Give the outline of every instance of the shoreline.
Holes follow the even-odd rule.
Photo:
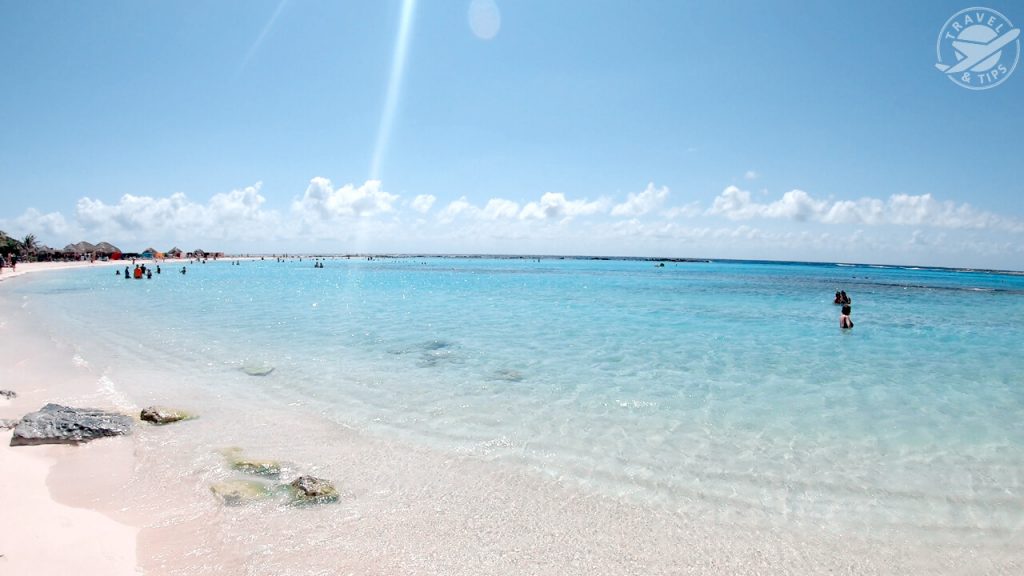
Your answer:
[[[11,270],[9,266],[0,270],[0,282],[19,277],[27,274],[38,273],[53,271],[99,267],[119,267],[125,265],[126,261],[114,260],[102,261],[98,260],[93,262],[85,261],[59,262],[34,262],[18,263],[14,271]]]

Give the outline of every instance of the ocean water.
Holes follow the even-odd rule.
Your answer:
[[[686,519],[733,533],[791,535],[796,545],[809,542],[895,542],[924,556],[954,544],[984,554],[1005,554],[1024,543],[1024,276],[1003,273],[852,265],[745,262],[665,262],[637,260],[454,258],[327,259],[319,270],[310,259],[194,263],[183,276],[171,262],[150,280],[123,280],[112,267],[39,274],[2,288],[67,348],[75,366],[94,377],[106,395],[84,398],[132,409],[151,403],[176,403],[202,414],[185,437],[143,430],[137,439],[141,463],[138,483],[181,481],[207,506],[209,483],[228,475],[213,448],[233,444],[344,479],[358,473],[338,463],[351,457],[372,479],[364,490],[354,488],[326,521],[329,530],[355,531],[371,506],[384,534],[390,514],[415,516],[386,503],[413,501],[417,487],[387,478],[417,478],[415,470],[394,471],[396,447],[431,456],[439,469],[458,468],[457,477],[495,472],[479,486],[506,476],[616,506],[635,507],[651,517]],[[222,516],[247,573],[280,573],[309,547],[256,538]],[[484,565],[388,548],[404,573],[472,573]],[[839,288],[852,296],[854,329],[841,331],[832,295]],[[463,510],[490,518],[483,526],[505,523],[509,502],[498,510]],[[162,522],[167,526],[203,516],[198,509]],[[376,443],[376,452],[352,447],[360,438]],[[472,523],[465,517],[451,521],[452,533]],[[1019,555],[998,566],[1021,567]],[[335,542],[338,555],[354,551]]]

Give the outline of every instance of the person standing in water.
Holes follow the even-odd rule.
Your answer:
[[[851,305],[843,305],[839,321],[841,329],[851,329],[854,325],[850,317],[851,311]]]

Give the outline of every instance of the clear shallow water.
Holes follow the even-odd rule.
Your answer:
[[[215,403],[240,405],[255,413],[273,413],[276,406],[298,406],[334,423],[380,437],[541,473],[586,491],[683,513],[780,529],[794,526],[837,533],[911,534],[913,538],[1019,542],[1024,521],[1024,362],[1019,354],[1024,314],[1024,277],[989,273],[850,266],[761,263],[667,263],[663,269],[644,261],[407,258],[327,261],[325,269],[313,269],[311,260],[194,264],[183,277],[170,263],[150,281],[123,280],[110,268],[37,275],[10,288],[40,320],[59,329],[127,405],[186,391]],[[852,295],[855,329],[841,332],[831,294],[839,287]],[[275,368],[267,376],[248,376],[242,366]]]

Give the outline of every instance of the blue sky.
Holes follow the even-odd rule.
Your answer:
[[[106,240],[130,250],[151,246],[243,251],[351,251],[549,253],[853,261],[1024,269],[1024,69],[990,90],[970,91],[954,84],[935,68],[937,34],[948,18],[973,3],[586,1],[224,1],[0,2],[0,199],[0,228],[15,236],[34,233],[47,245]],[[1024,6],[1011,2],[987,2],[1019,27],[1024,21]],[[403,9],[409,14],[404,59],[395,57]],[[394,106],[387,121],[389,85]]]

